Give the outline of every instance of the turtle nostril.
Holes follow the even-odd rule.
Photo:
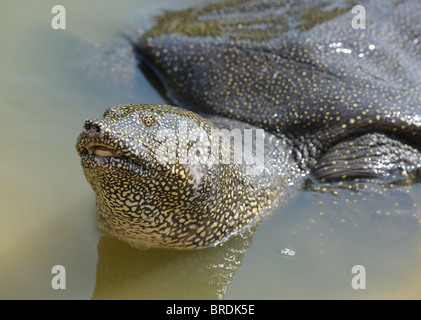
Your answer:
[[[92,121],[86,121],[82,129],[85,134],[92,138],[97,137],[99,137],[101,134],[101,127],[99,124],[91,122]]]

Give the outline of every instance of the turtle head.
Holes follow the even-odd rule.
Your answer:
[[[226,164],[211,154],[209,138],[214,127],[212,123],[196,114],[176,107],[152,105],[128,105],[108,108],[101,119],[86,120],[76,146],[86,178],[96,193],[98,218],[101,229],[133,245],[144,245],[183,248],[191,248],[202,247],[219,241],[241,225],[238,210],[234,208],[237,198],[242,196],[242,188],[241,175],[236,164]],[[236,221],[229,218],[236,215]],[[232,210],[228,216],[228,210]]]

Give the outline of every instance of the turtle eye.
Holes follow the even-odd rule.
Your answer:
[[[156,119],[154,117],[150,115],[145,115],[147,116],[142,116],[141,119],[145,126],[147,127],[151,127],[155,125],[156,121]]]

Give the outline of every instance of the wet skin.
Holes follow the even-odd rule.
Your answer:
[[[330,7],[326,1],[314,1],[286,4],[281,1],[231,1],[175,12],[168,12],[157,19],[157,25],[136,42],[136,49],[143,64],[157,74],[174,102],[199,114],[169,106],[133,105],[109,108],[102,119],[87,121],[77,145],[86,176],[96,193],[98,214],[101,227],[109,233],[131,244],[178,248],[199,248],[223,242],[232,235],[253,224],[300,186],[302,176],[307,175],[321,182],[350,181],[365,179],[406,179],[418,173],[421,162],[421,48],[420,5],[413,1],[404,1],[398,4],[381,1],[362,2],[369,18],[366,29],[352,29],[352,4],[345,8]],[[224,164],[219,161],[200,165],[164,164],[159,161],[156,150],[162,142],[157,133],[159,129],[178,129],[180,119],[189,119],[191,128],[201,128],[209,137],[211,128],[261,128],[265,130],[265,172],[260,175],[247,175],[247,164]],[[177,135],[173,138],[178,142],[186,137]],[[221,153],[230,152],[222,148]]]

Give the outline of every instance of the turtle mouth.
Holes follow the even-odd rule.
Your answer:
[[[144,174],[150,170],[150,165],[148,164],[155,162],[152,155],[148,148],[136,142],[123,139],[114,139],[108,136],[107,141],[102,141],[88,137],[83,132],[78,138],[76,149],[81,159],[81,164],[84,169],[89,170],[103,169],[110,170],[118,169],[132,173]]]
[[[89,155],[93,155],[99,157],[116,157],[120,158],[124,157],[124,153],[115,148],[111,146],[105,144],[93,142],[88,142],[85,147],[86,150]]]
[[[79,147],[81,148],[80,152],[81,160],[82,167],[87,168],[106,168],[110,169],[114,167],[120,166],[124,164],[127,169],[131,168],[133,171],[141,166],[139,159],[134,159],[130,153],[126,153],[110,145],[105,144],[100,142],[87,142]]]

